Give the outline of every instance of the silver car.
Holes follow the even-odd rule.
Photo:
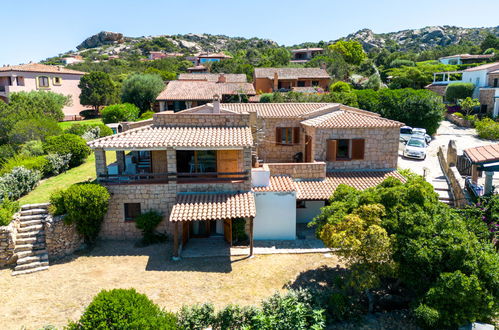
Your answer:
[[[430,143],[432,138],[431,137],[430,135],[426,134],[426,129],[422,128],[413,128],[412,131],[412,136],[415,137],[423,138],[425,140],[426,144],[428,144]]]
[[[403,155],[408,158],[420,159],[423,160],[426,158],[427,146],[425,139],[424,139],[417,137],[412,137],[407,143],[404,149]]]

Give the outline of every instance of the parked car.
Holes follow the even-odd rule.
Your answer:
[[[403,155],[406,157],[411,158],[420,159],[424,160],[426,157],[427,148],[427,144],[424,138],[415,137],[411,137],[407,143],[405,147]]]
[[[422,128],[413,128],[412,131],[412,135],[415,137],[419,137],[424,139],[427,145],[428,144],[430,143],[432,138],[431,137],[430,135],[426,134],[426,129]]]
[[[400,141],[405,143],[406,142],[410,139],[413,133],[413,131],[412,127],[408,126],[404,126],[400,128]]]

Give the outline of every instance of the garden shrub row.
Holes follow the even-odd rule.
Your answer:
[[[0,226],[7,226],[12,220],[13,215],[19,210],[19,203],[15,201],[12,201],[5,197],[0,203]]]
[[[483,118],[485,119],[475,121],[475,126],[477,133],[480,138],[494,140],[499,140],[499,122],[492,120],[494,119],[488,118]]]

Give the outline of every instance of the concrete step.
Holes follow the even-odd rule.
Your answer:
[[[46,261],[36,261],[29,263],[18,265],[16,266],[14,270],[16,271],[20,271],[35,268],[37,268],[49,265],[48,260]]]
[[[43,230],[44,226],[42,223],[38,223],[38,224],[22,227],[18,229],[18,233],[25,233],[38,232]]]
[[[42,227],[41,230],[35,230],[24,232],[18,232],[16,236],[17,239],[23,238],[27,238],[34,237],[44,236],[45,232]],[[30,227],[26,227],[24,228],[28,228]]]
[[[26,204],[21,206],[21,210],[24,211],[24,210],[37,209],[43,208],[46,209],[51,204],[49,203],[39,203],[37,204]]]
[[[49,253],[46,251],[48,250],[42,249],[38,250],[30,250],[17,252],[16,254],[18,257],[19,258],[23,258],[27,257],[36,256]]]
[[[29,227],[30,226],[43,224],[43,223],[42,219],[38,219],[34,220],[20,221],[20,226],[21,228],[25,227]]]
[[[48,214],[48,210],[46,209],[27,209],[29,210],[24,210],[20,212],[21,217],[22,216],[37,215],[46,215]]]
[[[450,191],[450,190],[447,186],[446,188],[434,187],[434,190],[437,191]]]
[[[40,254],[32,256],[28,256],[21,258],[20,257],[17,261],[17,266],[21,265],[28,264],[35,262],[48,262],[48,254],[46,253],[42,254]]]
[[[46,266],[42,266],[30,269],[17,271],[16,270],[12,272],[12,276],[22,275],[36,272],[46,270],[50,267],[48,265]]]
[[[38,241],[36,236],[31,236],[33,237],[17,238],[16,239],[16,245],[19,245],[32,244]]]
[[[29,215],[21,216],[19,219],[19,220],[21,223],[23,222],[35,220],[42,220],[46,218],[46,215],[39,214],[37,215]]]
[[[15,250],[16,254],[19,251],[25,251],[38,250],[45,249],[45,244],[41,243],[28,243],[30,244],[16,245]]]

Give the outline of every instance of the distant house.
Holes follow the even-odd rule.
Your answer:
[[[221,53],[199,53],[191,56],[187,56],[186,59],[192,62],[194,66],[198,66],[209,62],[218,62],[223,60],[232,58],[231,56]]]
[[[149,60],[156,60],[164,58],[178,57],[182,57],[186,55],[180,53],[171,52],[173,53],[167,53],[160,51],[151,51],[149,54]]]
[[[231,101],[231,97],[235,97],[238,95],[245,95],[249,97],[257,94],[256,93],[251,83],[241,82],[241,75],[227,75],[227,78],[224,74],[216,75],[217,81],[212,80],[213,75],[205,74],[206,79],[185,79],[189,78],[201,76],[201,74],[187,74],[185,75],[180,75],[178,80],[171,81],[156,99],[157,103],[156,109],[160,111],[172,110],[176,112],[181,110],[205,104],[212,100],[216,94],[225,102]],[[243,73],[244,78],[247,79]]]
[[[195,66],[187,68],[187,70],[189,73],[193,73],[197,74],[200,73],[204,73],[208,72],[208,70],[205,66],[201,65],[196,65],[198,66]]]
[[[229,74],[207,73],[202,73],[190,74],[182,73],[178,75],[178,80],[198,80],[205,81],[218,82],[225,79],[225,82],[230,83],[247,83],[247,78],[245,74]]]
[[[291,62],[294,63],[304,63],[309,61],[314,57],[323,53],[323,48],[303,48],[301,49],[292,49],[291,51],[292,55]]]
[[[268,93],[280,90],[291,90],[295,87],[319,87],[327,91],[331,79],[326,70],[319,68],[255,68],[254,75],[254,84],[256,92]]]
[[[85,110],[85,107],[81,105],[79,100],[80,90],[78,86],[80,79],[85,73],[80,71],[72,70],[60,66],[56,66],[33,63],[28,64],[0,67],[0,99],[8,103],[9,93],[24,91],[48,91],[71,96],[71,105],[64,107],[63,111],[66,119],[69,120],[78,115],[80,111]]]
[[[80,63],[84,62],[83,57],[79,55],[73,55],[66,57],[62,58],[62,62],[66,65]]]
[[[439,61],[443,64],[458,65],[465,64],[469,64],[485,62],[489,60],[494,57],[494,54],[479,55],[461,54],[456,54],[458,55],[453,55],[439,58]]]

